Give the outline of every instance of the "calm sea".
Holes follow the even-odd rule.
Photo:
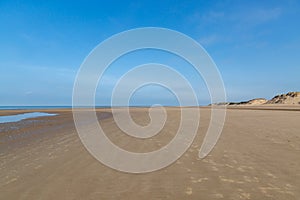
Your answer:
[[[73,107],[71,106],[0,106],[0,110],[35,110],[52,109],[70,109]],[[152,106],[128,106],[131,107],[135,107],[140,108],[138,107],[144,108],[148,108]],[[94,108],[112,108],[109,106],[97,106]],[[127,106],[115,106],[115,108],[122,107],[129,107]],[[92,108],[87,106],[85,106],[87,107],[83,106],[79,108]]]
[[[71,106],[0,106],[0,110],[35,110],[52,109],[70,109],[73,107]],[[96,108],[111,108],[108,106],[96,106]],[[87,107],[81,107],[84,108],[89,108]]]
[[[29,110],[44,109],[57,109],[68,108],[72,108],[72,106],[0,106],[0,110]]]

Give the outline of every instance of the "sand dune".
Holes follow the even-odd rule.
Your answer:
[[[300,92],[288,92],[290,93],[278,95],[273,98],[267,102],[265,103],[270,104],[296,104],[300,105]]]
[[[264,98],[256,98],[251,100],[239,102],[230,102],[216,103],[213,105],[235,105],[233,106],[240,105],[257,105],[272,104],[276,104],[295,105],[300,105],[300,92],[288,92],[290,93],[277,95],[276,96],[269,100],[268,100]]]

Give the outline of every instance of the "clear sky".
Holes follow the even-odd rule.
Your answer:
[[[289,91],[300,91],[300,1],[294,1],[203,1],[199,0],[191,1],[142,1],[58,1],[54,0],[48,1],[12,1],[0,0],[0,7],[0,105],[71,105],[73,84],[77,71],[84,59],[95,46],[112,35],[133,28],[153,26],[168,28],[179,31],[191,37],[200,43],[212,57],[221,72],[229,101],[239,101],[259,97],[270,98],[279,93],[285,93]],[[161,52],[149,50],[128,55],[126,59],[121,59],[108,71],[103,80],[104,87],[96,94],[96,102],[100,105],[108,105],[110,98],[110,91],[113,86],[114,81],[129,69],[145,62],[160,62],[173,66],[188,78],[198,94],[200,104],[209,104],[209,96],[201,78],[193,77],[193,72],[183,61]],[[157,86],[148,86],[137,91],[132,98],[132,105],[148,105],[154,103],[174,105],[177,101],[170,92]]]

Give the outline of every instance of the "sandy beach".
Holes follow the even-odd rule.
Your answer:
[[[198,152],[201,145],[210,120],[210,111],[209,107],[200,108],[201,120],[197,136],[189,150],[178,160],[168,167],[155,172],[143,174],[132,174],[119,172],[105,166],[92,157],[81,143],[75,128],[71,110],[66,109],[54,110],[43,110],[43,112],[60,114],[56,116],[28,119],[17,122],[0,124],[0,199],[129,199],[249,199],[296,200],[300,198],[300,111],[299,106],[235,106],[228,109],[224,128],[220,139],[211,153],[202,160],[198,158]],[[163,130],[157,135],[150,139],[134,139],[122,133],[115,123],[109,109],[97,109],[97,114],[101,125],[111,140],[120,147],[127,150],[137,152],[146,152],[161,148],[171,140],[178,127],[180,108],[167,108],[168,119]],[[148,108],[131,108],[131,115],[138,124],[145,125],[149,122]],[[0,115],[6,115],[33,111],[11,110],[1,110]]]

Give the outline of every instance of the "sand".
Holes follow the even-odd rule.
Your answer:
[[[210,117],[210,108],[200,108],[201,118],[200,127],[196,138],[190,149],[178,160],[170,166],[155,172],[143,174],[132,174],[119,172],[105,166],[92,157],[81,143],[75,129],[71,110],[43,110],[43,112],[59,113],[59,116],[43,117],[6,124],[0,124],[0,199],[128,199],[271,199],[300,199],[300,107],[287,106],[241,107],[236,106],[228,109],[225,126],[218,144],[210,154],[202,160],[198,158],[198,152],[208,125]],[[114,122],[109,109],[97,109],[100,122],[108,137],[117,145],[127,150],[139,152],[145,152],[157,149],[168,143],[177,129],[180,114],[178,108],[168,108],[168,120],[162,132],[150,140],[134,139],[122,133]],[[147,109],[143,108],[134,108],[131,113],[136,122],[146,125],[149,120]],[[23,111],[0,111],[0,115],[25,112]]]

